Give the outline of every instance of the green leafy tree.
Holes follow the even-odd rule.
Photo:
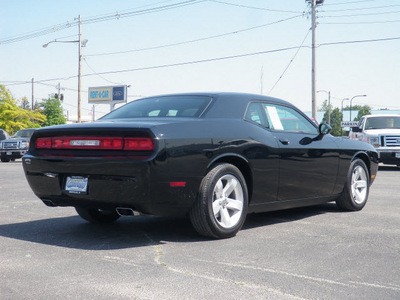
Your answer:
[[[359,121],[364,115],[368,115],[371,114],[371,107],[367,105],[365,105],[361,107],[360,108],[358,111],[358,114],[356,118],[355,117],[354,121]]]
[[[1,128],[12,134],[21,129],[28,128],[36,128],[40,127],[40,122],[45,122],[46,118],[44,115],[39,112],[36,112],[20,108],[17,104],[17,100],[14,99],[10,93],[4,86],[0,85],[0,128]]]
[[[21,101],[20,106],[22,109],[29,110],[31,109],[30,104],[30,103],[27,99],[26,97],[23,97]]]
[[[330,124],[332,128],[332,130],[331,134],[335,136],[340,136],[342,131],[341,128],[342,113],[340,112],[339,108],[333,108],[335,109],[331,110],[330,119]],[[329,122],[328,121],[328,111],[326,111],[323,118],[322,122],[325,123]]]
[[[46,116],[46,120],[40,124],[43,126],[49,126],[54,125],[65,124],[66,123],[66,119],[64,115],[63,116],[63,111],[61,101],[53,96],[47,99],[43,99],[43,100],[40,104],[41,112]]]
[[[328,104],[328,100],[324,100],[324,101],[321,106],[321,107],[317,110],[327,112],[329,109],[329,107],[332,112],[333,108],[332,104]]]

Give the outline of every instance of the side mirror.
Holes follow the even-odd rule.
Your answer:
[[[332,127],[328,124],[323,123],[319,125],[319,131],[320,135],[324,135],[328,134],[332,131]]]
[[[358,127],[352,127],[351,130],[353,132],[362,132],[362,129]]]

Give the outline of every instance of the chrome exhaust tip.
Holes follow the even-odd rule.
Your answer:
[[[139,212],[134,210],[131,208],[117,207],[116,209],[117,213],[121,216],[139,216],[140,214]]]
[[[51,207],[55,207],[56,205],[52,200],[46,199],[41,199],[43,203],[47,206]]]

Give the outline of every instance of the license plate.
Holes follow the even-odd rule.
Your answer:
[[[12,155],[12,152],[6,152],[6,155]]]
[[[395,157],[398,158],[400,158],[400,152],[396,152],[398,153],[395,153]]]
[[[86,194],[87,192],[88,179],[87,177],[77,176],[68,176],[66,179],[65,190],[70,193],[79,194]]]

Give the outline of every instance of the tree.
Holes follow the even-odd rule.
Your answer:
[[[335,136],[340,136],[342,131],[341,128],[342,113],[340,112],[339,108],[334,108],[336,109],[331,110],[330,119],[330,124],[332,128],[332,130],[331,134]],[[323,122],[327,123],[328,117],[328,111],[326,111],[323,118],[322,122],[325,123]]]
[[[14,99],[10,93],[4,86],[0,85],[0,128],[1,128],[12,134],[21,129],[28,128],[36,128],[40,127],[40,122],[45,122],[46,118],[44,115],[39,112],[36,112],[20,108],[17,104],[17,100]]]
[[[360,109],[359,109],[357,117],[353,120],[355,121],[359,121],[364,115],[368,115],[371,114],[371,107],[367,105],[363,105],[365,106],[360,107]]]
[[[324,101],[321,106],[318,110],[321,111],[325,111],[326,113],[329,109],[330,107],[330,112],[331,110],[332,112],[333,108],[332,104],[328,104],[328,100],[324,100]]]
[[[66,123],[66,119],[63,113],[61,102],[59,99],[52,96],[47,99],[43,99],[43,100],[40,104],[41,112],[46,116],[46,120],[40,124],[43,126],[49,126],[54,125],[65,124]]]
[[[23,109],[28,110],[30,110],[31,109],[30,104],[30,103],[27,99],[26,97],[23,97],[21,101],[20,107]]]

